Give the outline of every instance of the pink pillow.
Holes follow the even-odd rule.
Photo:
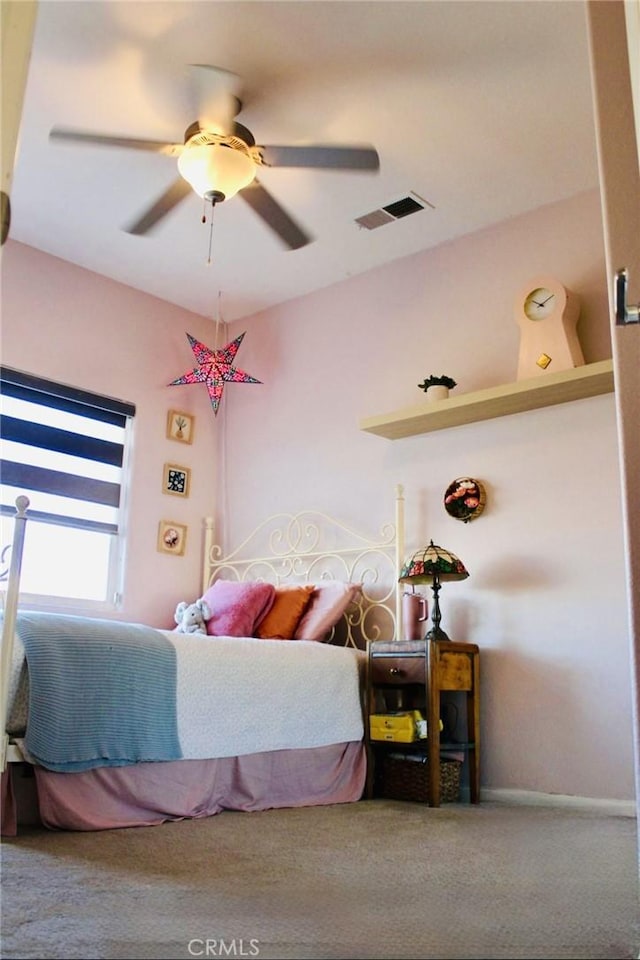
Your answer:
[[[323,641],[338,622],[349,606],[361,593],[362,583],[349,583],[328,580],[317,584],[308,607],[298,624],[294,635],[295,639],[317,640]]]
[[[226,636],[253,637],[256,625],[272,607],[275,596],[275,587],[271,584],[260,582],[245,582],[225,580],[216,580],[203,596],[213,614],[207,622],[207,634],[214,636]]]

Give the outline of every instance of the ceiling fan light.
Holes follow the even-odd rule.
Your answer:
[[[200,197],[215,194],[222,194],[224,199],[229,199],[254,180],[256,172],[256,166],[253,160],[240,150],[221,144],[207,144],[187,147],[178,159],[178,168],[181,175],[193,188]]]

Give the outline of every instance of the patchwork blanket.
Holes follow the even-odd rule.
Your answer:
[[[294,642],[228,637],[204,637],[157,630],[140,624],[29,612],[18,615],[17,631],[26,652],[29,683],[29,712],[24,744],[32,759],[48,769],[66,772],[102,766],[119,766],[147,760],[199,759],[238,756],[269,751],[314,747],[363,739],[359,674],[363,653],[309,641]]]

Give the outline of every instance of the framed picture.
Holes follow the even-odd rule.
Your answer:
[[[474,478],[466,477],[456,478],[447,488],[444,497],[444,504],[446,512],[452,517],[466,523],[476,519],[483,511],[486,501],[486,492],[482,483]]]
[[[171,439],[190,444],[192,443],[195,420],[194,416],[184,412],[169,409],[167,423],[167,437]]]
[[[186,498],[189,496],[191,472],[189,468],[170,463],[164,464],[163,485],[163,493],[180,496]]]
[[[157,548],[160,552],[181,556],[184,554],[185,550],[187,531],[186,525],[171,521],[161,520],[159,526]]]

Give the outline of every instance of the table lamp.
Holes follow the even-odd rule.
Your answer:
[[[399,582],[413,584],[431,584],[434,598],[432,616],[433,626],[427,634],[427,640],[448,641],[449,637],[440,627],[441,616],[439,605],[439,594],[441,582],[445,581],[466,579],[469,575],[464,565],[456,555],[437,545],[431,540],[428,546],[417,551],[404,564],[400,573]]]

